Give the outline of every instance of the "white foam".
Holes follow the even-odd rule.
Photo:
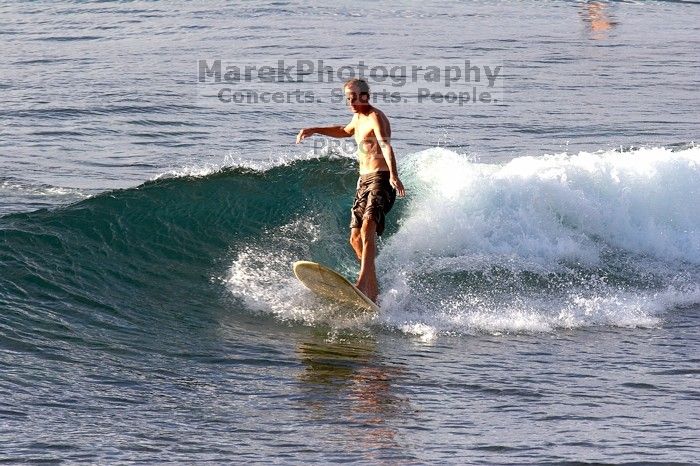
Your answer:
[[[662,291],[654,292],[630,292],[601,288],[597,295],[581,296],[575,292],[562,296],[510,296],[512,302],[495,303],[472,296],[461,295],[450,299],[422,299],[420,304],[401,308],[382,302],[382,311],[379,322],[391,328],[397,328],[409,335],[419,336],[423,340],[433,341],[439,334],[459,335],[483,333],[497,334],[538,333],[552,332],[561,329],[573,329],[596,326],[608,326],[634,328],[653,328],[662,324],[664,314],[674,308],[700,303],[700,288],[680,290],[671,286]]]
[[[428,257],[432,260],[448,260],[451,267],[459,267],[459,257],[464,259],[462,266],[467,268],[482,267],[485,261],[505,265],[511,261],[517,270],[526,265],[553,267],[562,261],[593,265],[598,263],[601,247],[595,239],[627,251],[667,259],[681,259],[700,265],[700,170],[700,147],[677,152],[661,148],[639,150],[625,153],[611,152],[547,155],[540,157],[520,157],[502,165],[472,163],[464,156],[439,147],[415,154],[406,162],[405,171],[410,177],[413,194],[407,216],[385,252],[404,261]]]
[[[651,327],[660,325],[663,313],[676,306],[700,303],[697,286],[700,259],[700,147],[695,147],[676,152],[663,148],[646,148],[623,153],[612,151],[516,158],[505,164],[474,163],[469,157],[439,147],[410,155],[400,168],[411,196],[398,232],[386,242],[378,257],[384,323],[410,334],[534,332],[599,325],[630,327]],[[461,272],[479,272],[488,276],[494,269],[511,273],[508,277],[494,276],[491,289],[441,282]],[[550,280],[557,276],[567,276],[570,284],[549,290],[528,286],[520,276],[525,273]],[[608,283],[608,275],[621,273],[656,282],[640,289]],[[607,272],[611,255],[617,255],[617,271]],[[603,269],[592,277],[580,271]]]

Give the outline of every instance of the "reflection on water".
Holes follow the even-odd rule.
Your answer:
[[[582,4],[581,16],[583,20],[587,25],[592,39],[597,40],[607,37],[607,32],[614,28],[618,23],[612,19],[607,10],[609,6],[607,2],[599,1],[590,1]]]
[[[335,421],[347,427],[361,427],[344,430],[351,442],[368,456],[382,449],[396,451],[400,446],[397,438],[396,419],[409,410],[408,401],[396,393],[393,383],[397,378],[405,376],[405,369],[386,365],[376,350],[376,340],[372,337],[359,338],[355,337],[348,341],[329,342],[320,336],[310,341],[300,342],[296,353],[305,367],[298,377],[304,395],[302,399],[314,419]],[[369,460],[380,459],[371,456]]]

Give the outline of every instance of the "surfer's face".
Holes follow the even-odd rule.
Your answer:
[[[344,89],[346,102],[350,108],[353,113],[358,113],[367,107],[368,96],[360,94],[359,90],[353,86],[351,87],[349,86]]]

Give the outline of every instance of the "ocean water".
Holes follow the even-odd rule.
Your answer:
[[[311,6],[295,2],[41,2],[0,4],[0,123],[0,461],[10,463],[181,463],[550,464],[593,463],[696,464],[700,458],[700,195],[698,2],[397,2],[338,2]],[[316,259],[353,278],[359,269],[347,241],[350,204],[358,174],[351,147],[318,137],[294,145],[300,127],[345,124],[351,113],[331,96],[340,81],[268,82],[201,83],[198,72],[200,60],[239,66],[322,61],[335,69],[358,64],[423,67],[417,82],[371,81],[373,91],[399,91],[405,100],[377,102],[391,120],[400,173],[409,194],[391,211],[377,257],[381,314],[358,317],[310,294],[291,274],[291,264],[298,259]],[[489,89],[496,102],[439,102],[418,97],[427,69],[466,62],[484,72],[501,68],[494,88],[483,82],[432,83],[431,94]],[[316,93],[314,102],[227,102],[215,99],[220,89]]]

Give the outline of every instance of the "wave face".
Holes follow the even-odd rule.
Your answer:
[[[693,147],[675,151],[661,148],[516,158],[505,164],[480,163],[440,147],[410,155],[401,162],[402,177],[410,193],[391,211],[377,261],[383,312],[370,323],[427,338],[443,333],[547,331],[592,326],[657,326],[672,308],[700,303],[700,149]],[[235,167],[164,177],[135,188],[108,192],[58,209],[6,215],[0,218],[0,304],[6,310],[0,320],[7,345],[34,345],[44,338],[101,340],[103,332],[111,332],[110,341],[127,340],[167,318],[196,319],[215,308],[217,313],[253,312],[310,324],[337,322],[334,306],[313,297],[291,276],[291,262],[300,259],[317,260],[353,277],[359,268],[347,243],[350,204],[357,179],[351,159],[326,157],[287,162],[263,169]],[[45,332],[32,332],[39,325]]]
[[[213,309],[224,310],[233,303],[222,298],[221,289],[225,289],[215,277],[225,274],[233,257],[252,244],[265,244],[265,231],[277,229],[307,214],[319,220],[321,212],[337,232],[341,227],[333,223],[355,183],[351,160],[327,158],[288,163],[262,171],[245,168],[226,168],[201,177],[186,176],[158,179],[132,189],[112,191],[57,209],[11,214],[0,217],[0,306],[4,309],[0,321],[0,341],[12,346],[43,345],[51,341],[79,338],[88,341],[131,341],[134,335],[165,331],[172,322],[200,318]],[[149,347],[148,338],[141,338],[142,343]],[[35,332],[41,327],[48,333]]]

